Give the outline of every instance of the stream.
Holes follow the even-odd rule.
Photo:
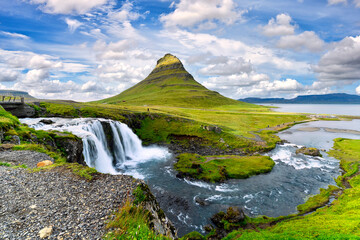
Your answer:
[[[143,147],[137,136],[124,124],[115,121],[102,119],[72,119],[52,118],[53,124],[47,125],[38,122],[43,118],[37,119],[21,119],[21,121],[38,130],[49,130],[70,131],[83,139],[85,160],[89,166],[95,167],[99,172],[114,174],[126,174],[143,179],[147,182],[162,208],[178,230],[179,237],[194,230],[203,232],[203,226],[210,223],[210,217],[214,214],[231,206],[238,206],[243,208],[246,214],[250,216],[265,215],[273,217],[295,213],[297,205],[304,203],[309,196],[319,193],[319,188],[325,188],[330,184],[335,184],[334,178],[340,175],[339,162],[322,151],[323,157],[313,157],[295,153],[296,149],[302,146],[315,147],[328,151],[333,145],[332,139],[339,137],[346,137],[360,139],[360,135],[350,131],[339,131],[343,129],[360,131],[360,120],[346,121],[323,121],[313,122],[297,125],[279,134],[280,138],[290,142],[283,145],[279,145],[273,150],[267,153],[276,163],[271,173],[258,175],[247,179],[231,180],[224,183],[215,184],[176,178],[176,172],[172,169],[176,159],[166,148],[154,145]],[[102,122],[105,122],[111,126],[113,141],[110,147],[107,141]],[[337,131],[328,131],[328,129],[337,129]],[[198,205],[199,199],[204,205]]]

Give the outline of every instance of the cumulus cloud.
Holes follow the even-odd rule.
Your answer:
[[[19,78],[20,74],[18,71],[15,71],[11,69],[4,68],[0,68],[0,82],[13,82],[17,80]]]
[[[68,26],[68,27],[70,31],[71,32],[73,33],[76,29],[82,25],[82,23],[75,19],[66,18],[65,21]]]
[[[318,79],[323,82],[336,82],[340,81],[344,84],[350,84],[360,79],[360,36],[355,37],[346,37],[341,41],[332,45],[331,49],[326,53],[322,56],[319,62],[316,66],[313,66],[313,70],[318,74]]]
[[[8,32],[4,31],[0,31],[0,34],[3,35],[14,38],[26,39],[30,39],[31,38],[23,34],[15,33]]]
[[[107,0],[54,0],[29,0],[30,3],[35,4],[40,4],[39,8],[43,11],[47,13],[56,14],[84,14],[95,8],[99,7],[107,3],[109,1]]]
[[[359,96],[360,94],[360,84],[356,89],[356,92]]]
[[[285,93],[288,94],[296,94],[305,89],[305,87],[295,79],[286,79],[286,80],[264,81],[262,81],[255,85],[251,85],[250,87],[241,87],[237,89],[237,94],[238,98],[255,97],[261,97],[278,96]]]
[[[213,21],[216,20],[226,24],[232,24],[241,18],[241,15],[245,12],[240,12],[236,10],[235,4],[233,0],[180,0],[180,2],[175,5],[175,10],[167,15],[163,15],[160,17],[160,21],[163,22],[166,27],[172,27],[176,26],[187,27],[192,27],[200,23],[207,22],[207,26],[215,27]]]
[[[269,20],[268,24],[262,27],[262,31],[264,35],[271,37],[274,36],[293,35],[295,31],[296,25],[292,25],[292,18],[287,14],[283,13],[276,16],[276,19],[273,18]]]
[[[321,39],[319,37],[315,32],[311,31],[306,31],[298,35],[282,36],[277,43],[277,47],[287,49],[292,49],[297,51],[305,49],[314,52],[321,51],[326,43]]]
[[[167,39],[171,39],[178,42],[185,48],[184,50],[196,53],[209,53],[215,56],[221,56],[236,57],[240,56],[247,61],[256,66],[261,65],[273,66],[284,71],[288,71],[301,73],[305,73],[309,71],[309,66],[306,62],[301,62],[289,59],[279,56],[271,49],[259,46],[251,46],[239,41],[226,38],[220,38],[211,34],[193,33],[182,30],[178,30],[176,31],[162,31],[160,36]]]
[[[214,75],[226,76],[235,74],[244,73],[250,73],[252,70],[252,65],[250,62],[246,62],[243,58],[237,58],[231,59],[224,57],[220,57],[216,59],[221,61],[219,62],[214,62],[200,69],[199,72],[200,74],[209,76]]]

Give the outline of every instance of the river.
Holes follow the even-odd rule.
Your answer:
[[[59,119],[53,119],[54,124],[46,125],[39,123],[40,119],[22,119],[21,122],[28,124],[36,129],[70,131],[83,138],[85,159],[90,166],[94,166],[102,172],[114,174],[124,173],[143,179],[148,183],[163,209],[179,231],[180,236],[193,230],[202,231],[203,226],[210,223],[211,216],[221,210],[225,210],[230,206],[241,206],[249,216],[265,215],[273,217],[295,213],[297,205],[302,204],[310,195],[319,193],[319,188],[325,188],[330,184],[335,184],[334,179],[340,174],[339,161],[322,152],[323,157],[312,157],[294,153],[300,146],[312,146],[327,150],[332,147],[332,140],[337,137],[348,137],[360,139],[360,135],[355,132],[329,132],[328,129],[347,129],[360,131],[360,120],[331,122],[327,121],[314,122],[297,125],[279,134],[281,138],[289,141],[290,143],[278,146],[268,154],[276,163],[271,173],[259,175],[246,179],[228,181],[224,183],[212,184],[199,181],[193,181],[176,178],[176,172],[172,169],[176,159],[167,149],[156,146],[143,147],[140,140],[126,125],[109,120],[99,119]],[[116,154],[110,153],[103,139],[105,134],[101,128],[100,121],[105,121],[112,125],[114,137],[116,144],[120,146],[126,157],[116,159],[116,164],[110,164]],[[196,203],[196,198],[203,200],[207,206],[202,206]],[[100,148],[94,153],[96,148]]]

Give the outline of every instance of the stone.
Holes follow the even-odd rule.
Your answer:
[[[243,210],[237,207],[229,207],[227,210],[227,212],[225,218],[227,220],[231,223],[238,223],[242,222],[245,218],[245,214],[244,214]]]
[[[37,167],[42,167],[49,166],[53,164],[53,162],[49,160],[47,160],[37,163]]]
[[[296,154],[302,153],[303,154],[313,156],[317,156],[322,157],[322,156],[319,149],[313,148],[309,148],[303,147],[301,148],[296,150]]]
[[[209,204],[206,200],[198,197],[196,197],[195,200],[195,202],[202,206],[208,206]]]
[[[48,226],[50,227],[46,227],[39,231],[39,235],[41,239],[45,238],[50,237],[53,229],[52,226]]]
[[[39,121],[41,123],[49,125],[49,124],[53,124],[54,122],[52,120],[48,119],[43,119]]]

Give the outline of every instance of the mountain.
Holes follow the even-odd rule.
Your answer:
[[[225,97],[214,91],[209,90],[194,79],[192,75],[187,72],[179,59],[171,54],[166,54],[163,58],[159,59],[156,66],[149,76],[142,81],[118,95],[97,102],[103,103],[118,104],[118,103],[134,105],[161,105],[181,107],[211,107],[223,105],[239,105],[238,101]]]
[[[33,96],[29,95],[29,93],[24,91],[8,90],[0,90],[0,96],[12,96],[19,97],[30,98],[34,98]]]
[[[360,104],[360,96],[356,95],[352,95],[343,93],[333,93],[335,94],[313,95],[301,95],[297,97],[292,99],[276,98],[251,98],[239,99],[239,101],[241,101],[251,103],[276,103],[309,104]]]

